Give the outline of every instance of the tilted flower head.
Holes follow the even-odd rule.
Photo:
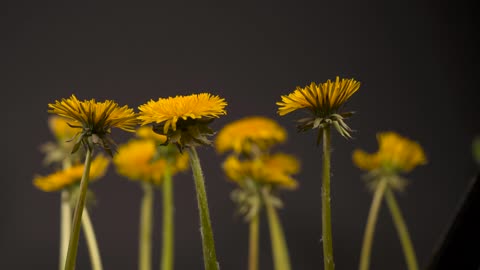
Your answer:
[[[74,151],[76,151],[81,142],[87,146],[91,144],[86,140],[91,137],[92,143],[99,144],[111,155],[111,149],[110,147],[113,143],[109,135],[113,126],[133,133],[137,124],[136,116],[132,109],[127,106],[119,107],[119,105],[113,101],[109,100],[102,102],[97,102],[95,99],[80,101],[73,95],[67,99],[63,99],[52,104],[48,104],[49,109],[48,112],[71,119],[75,122],[72,127],[80,129],[78,139]]]
[[[154,131],[160,134],[167,136],[168,142],[176,144],[180,149],[188,145],[201,145],[210,144],[210,141],[205,136],[214,134],[207,125],[214,119],[226,114],[224,109],[227,104],[223,98],[206,93],[194,94],[186,96],[180,96],[165,98],[160,98],[156,101],[151,100],[145,104],[139,106],[140,113],[138,118],[142,123],[142,125],[153,124]]]
[[[82,177],[84,167],[83,163],[79,165],[76,165],[66,169],[58,171],[49,175],[45,176],[35,176],[33,182],[36,187],[44,191],[49,192],[54,191],[58,191],[73,185],[79,183]],[[105,157],[99,154],[92,162],[90,169],[89,181],[93,181],[103,177],[107,170],[110,161]]]
[[[251,116],[233,122],[222,128],[216,137],[215,143],[217,151],[221,153],[231,150],[239,154],[243,153],[249,155],[251,154],[255,147],[262,151],[266,150],[275,144],[285,141],[287,136],[285,129],[273,120],[265,117],[257,116]]]
[[[132,140],[125,144],[118,147],[118,151],[115,155],[113,160],[118,173],[132,180],[139,180],[156,184],[160,184],[163,178],[167,164],[167,156],[158,156],[158,144],[152,140]],[[185,171],[188,167],[188,154],[179,154],[177,150],[173,162],[170,166],[170,171],[172,175],[180,171]],[[161,146],[160,147],[166,148],[169,146]]]
[[[282,116],[299,109],[307,109],[312,113],[311,117],[300,120],[298,128],[302,131],[317,128],[321,129],[331,124],[334,125],[341,135],[345,137],[350,137],[349,131],[352,131],[343,121],[343,119],[350,116],[352,112],[343,113],[338,111],[347,101],[360,87],[360,82],[353,79],[341,79],[337,76],[335,81],[328,80],[324,83],[312,83],[303,88],[299,87],[292,93],[281,96],[282,101],[276,103],[279,107],[278,114]]]
[[[426,164],[427,160],[424,152],[421,146],[416,142],[410,140],[394,132],[384,132],[377,134],[377,138],[379,146],[379,150],[375,153],[369,154],[361,150],[355,150],[353,154],[353,161],[356,166],[363,170],[372,171],[378,169],[384,169],[404,172],[408,172],[417,166]]]

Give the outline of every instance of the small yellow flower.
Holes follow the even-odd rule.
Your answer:
[[[410,140],[394,132],[385,132],[377,134],[377,138],[379,146],[379,150],[375,153],[369,154],[361,150],[355,150],[353,154],[353,161],[356,166],[364,170],[370,171],[383,168],[397,170],[404,172],[408,172],[417,166],[426,164],[427,160],[424,152],[421,146],[416,142]]]
[[[118,147],[118,151],[114,157],[114,162],[118,173],[132,180],[138,180],[160,184],[165,172],[167,164],[167,160],[165,156],[161,157],[157,156],[157,143],[152,140],[132,140],[125,144]],[[170,167],[170,171],[172,175],[177,172],[186,170],[188,167],[188,155],[184,154],[176,154],[175,156],[174,163]]]
[[[72,121],[68,121],[66,118],[57,116],[51,116],[48,121],[49,127],[51,131],[57,139],[57,140],[61,142],[65,142],[67,140],[71,139],[78,133],[78,129],[70,127],[72,126],[70,125],[75,125]]]
[[[278,123],[268,118],[259,116],[253,116],[251,117],[246,117],[226,125],[218,134],[215,142],[217,151],[221,153],[231,150],[239,154],[242,153],[251,153],[253,145],[261,150],[266,150],[274,144],[284,142],[287,136],[285,129],[281,127]]]
[[[208,124],[214,119],[226,114],[224,109],[227,104],[223,98],[206,93],[200,94],[194,94],[186,96],[180,96],[165,98],[160,98],[156,101],[151,100],[145,104],[139,106],[140,113],[138,118],[142,123],[142,125],[153,124],[154,131],[160,134],[167,136],[168,142],[176,144],[181,149],[187,145],[199,145],[210,144],[210,141],[205,136],[212,135],[213,131],[208,128]]]
[[[76,165],[64,170],[58,171],[49,175],[45,176],[35,176],[33,182],[36,187],[44,191],[48,192],[61,190],[75,184],[79,183],[82,177],[84,167],[83,163],[79,165]],[[99,154],[92,162],[90,169],[89,181],[93,181],[98,179],[102,177],[106,172],[110,161],[105,157]]]
[[[143,127],[138,128],[136,132],[137,137],[142,138],[140,139],[152,140],[157,142],[161,144],[165,143],[167,139],[168,138],[164,135],[159,134],[153,131],[151,127],[145,126],[141,126]]]

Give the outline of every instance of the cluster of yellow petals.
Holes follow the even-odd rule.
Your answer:
[[[177,128],[177,122],[180,118],[184,120],[191,119],[218,118],[221,115],[226,115],[225,107],[227,104],[223,98],[206,93],[201,93],[184,96],[180,96],[164,98],[159,98],[158,101],[151,100],[143,105],[139,106],[140,114],[137,118],[142,121],[142,125],[153,123],[159,124],[164,123],[164,134],[167,134],[170,127],[174,132]]]
[[[385,132],[377,134],[377,138],[379,146],[379,150],[375,153],[369,154],[361,150],[355,150],[353,153],[353,161],[356,166],[364,170],[368,170],[369,171],[385,167],[405,172],[409,172],[418,165],[422,165],[427,163],[426,156],[421,146],[416,142],[410,140],[394,132]]]
[[[127,131],[134,132],[137,122],[136,116],[132,109],[127,106],[120,107],[118,104],[111,100],[107,100],[103,102],[98,102],[94,99],[81,101],[77,99],[73,94],[70,98],[59,101],[58,100],[53,104],[48,104],[49,109],[49,113],[51,113],[71,119],[77,122],[76,124],[80,123],[83,128],[89,128],[94,131],[92,132],[105,131],[113,127],[119,128]]]
[[[157,133],[152,130],[152,127],[147,126],[143,126],[139,128],[138,128],[136,132],[136,136],[142,139],[148,140],[152,140],[157,142],[160,144],[162,144],[166,142],[167,138],[167,136],[163,135]]]
[[[293,156],[281,153],[268,156],[265,156],[251,160],[239,160],[236,156],[232,155],[227,158],[223,164],[223,168],[228,178],[241,184],[241,182],[247,179],[251,179],[260,183],[271,184],[275,186],[290,189],[297,188],[297,182],[291,175],[299,172],[300,165],[297,159]]]
[[[360,87],[360,82],[353,79],[341,79],[337,76],[335,81],[327,80],[327,82],[317,84],[313,82],[309,85],[303,88],[299,87],[292,93],[281,96],[282,101],[276,103],[279,107],[278,114],[282,116],[299,109],[307,108],[314,112],[316,115],[325,116],[336,112]]]
[[[161,157],[157,159],[156,155],[158,143],[152,140],[132,140],[127,143],[119,147],[113,161],[116,166],[116,169],[118,173],[132,180],[139,180],[156,184],[160,184],[163,178],[167,164],[167,160]],[[185,154],[178,154],[173,165],[169,166],[170,173],[173,175],[177,172],[186,170],[188,167],[188,155],[184,153]]]
[[[268,118],[259,116],[251,116],[253,117],[248,117],[232,122],[221,129],[216,138],[215,142],[216,148],[219,153],[223,153],[227,151],[232,150],[237,153],[251,153],[253,145],[261,150],[265,150],[274,145],[285,141],[287,136],[285,129],[280,126],[277,122]]]
[[[33,182],[34,185],[41,190],[48,192],[61,190],[73,184],[79,183],[82,177],[84,169],[84,164],[79,164],[71,167],[51,174],[46,176],[35,176]],[[90,168],[89,181],[93,181],[103,177],[107,170],[110,160],[102,155],[98,155],[92,162]]]
[[[51,116],[48,121],[49,127],[51,131],[57,139],[58,140],[64,142],[64,141],[72,139],[78,133],[78,129],[74,128],[73,128],[68,124],[74,125],[74,123],[68,121],[66,118],[58,116]]]

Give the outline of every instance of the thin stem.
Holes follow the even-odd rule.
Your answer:
[[[72,212],[70,204],[70,196],[68,190],[62,190],[61,195],[61,218],[60,216],[61,221],[60,228],[60,248],[59,265],[59,269],[62,270],[64,269],[67,253],[70,235],[71,230],[71,226]]]
[[[271,243],[275,270],[291,270],[288,250],[282,227],[279,219],[275,209],[271,203],[266,190],[262,190],[262,192],[266,209],[270,232]]]
[[[322,239],[323,243],[324,265],[324,270],[333,270],[334,268],[333,250],[332,235],[331,216],[330,195],[330,156],[331,152],[330,147],[331,142],[330,137],[330,127],[327,126],[322,129],[323,134],[323,161],[322,204]]]
[[[142,185],[144,192],[141,204],[141,208],[139,240],[139,270],[151,270],[151,260],[152,238],[152,227],[153,205],[154,195],[153,188],[152,184],[148,183],[143,183]]]
[[[375,227],[378,216],[379,211],[381,204],[387,185],[387,181],[381,180],[376,187],[369,213],[364,235],[362,248],[361,253],[359,270],[365,270],[369,269],[372,243],[374,235]]]
[[[95,234],[91,220],[87,209],[84,209],[84,212],[82,216],[82,226],[83,230],[86,240],[88,248],[91,264],[92,270],[103,270],[100,254]]]
[[[258,270],[259,256],[259,213],[257,213],[251,218],[249,226],[249,252],[248,269],[251,270]]]
[[[201,231],[203,250],[204,262],[204,266],[206,270],[218,270],[219,268],[217,261],[214,241],[210,218],[206,192],[205,189],[204,179],[200,163],[196,149],[192,145],[192,147],[187,148],[190,156],[190,164],[193,172],[193,176],[195,184],[200,218],[201,228],[200,226]]]
[[[385,194],[386,201],[392,216],[393,221],[397,230],[404,253],[407,264],[409,270],[419,270],[418,264],[413,246],[408,231],[407,227],[393,193],[389,188],[387,188]]]
[[[163,241],[161,263],[161,270],[173,270],[174,262],[173,257],[174,259],[174,210],[173,187],[172,178],[169,166],[168,164],[165,169],[164,180],[162,185],[163,193]]]
[[[85,206],[86,196],[89,179],[90,168],[92,157],[92,151],[89,146],[87,148],[84,169],[80,185],[78,198],[76,204],[74,213],[72,233],[71,233],[65,266],[65,270],[74,270],[75,268],[76,259],[78,247],[79,238],[82,216],[83,211]]]

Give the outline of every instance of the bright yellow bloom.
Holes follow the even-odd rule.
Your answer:
[[[356,166],[364,170],[368,170],[369,171],[381,168],[385,168],[403,171],[404,172],[408,172],[417,166],[426,164],[427,160],[424,152],[421,146],[416,142],[410,140],[394,132],[385,132],[377,134],[377,138],[379,145],[379,149],[377,153],[369,154],[361,150],[355,150],[353,154],[353,161]]]
[[[261,150],[265,150],[277,143],[284,142],[287,136],[285,129],[281,127],[278,123],[268,118],[259,116],[254,116],[250,117],[246,117],[226,125],[218,134],[215,142],[217,151],[221,153],[230,150],[232,150],[237,153],[251,153],[252,149],[252,146],[256,146]]]
[[[55,116],[51,116],[48,121],[49,127],[51,131],[57,139],[58,140],[62,142],[71,139],[78,133],[78,129],[74,128],[73,128],[68,124],[72,125],[76,125],[75,124],[63,117]]]
[[[240,184],[241,186],[243,180],[250,179],[265,184],[271,184],[275,186],[292,189],[297,187],[297,181],[290,176],[299,172],[300,165],[297,159],[290,155],[278,153],[270,156],[266,156],[252,160],[241,161],[236,156],[232,155],[227,158],[223,164],[223,168],[228,178]]]
[[[164,143],[167,139],[168,138],[164,135],[159,134],[153,131],[152,128],[152,127],[147,126],[143,126],[139,128],[138,128],[136,132],[137,137],[142,138],[140,139],[152,140],[156,141],[161,144]]]
[[[203,93],[199,94],[194,94],[186,96],[180,96],[165,98],[160,98],[156,101],[151,100],[146,104],[139,106],[140,114],[138,117],[142,122],[142,126],[150,123],[163,124],[163,133],[167,134],[170,128],[175,132],[177,128],[177,121],[181,120],[196,119],[202,119],[217,118],[221,115],[225,115],[227,113],[224,109],[227,104],[224,99],[218,96],[214,96],[208,93]]]
[[[58,171],[52,174],[45,176],[36,176],[33,181],[33,184],[38,188],[42,190],[47,192],[60,190],[72,185],[80,182],[84,169],[84,164],[79,164],[64,170]],[[89,181],[93,181],[98,179],[102,177],[106,172],[110,161],[102,155],[99,155],[92,161],[90,169]]]
[[[164,157],[157,157],[157,143],[152,140],[132,140],[125,144],[118,147],[118,151],[114,157],[114,162],[118,173],[132,180],[138,180],[160,184],[165,172],[167,161]],[[188,167],[188,155],[184,154],[176,154],[174,163],[170,167],[170,171],[172,175],[177,172],[186,170]]]
[[[282,101],[276,103],[279,107],[278,114],[282,116],[298,109],[306,108],[313,112],[315,116],[325,117],[335,113],[360,87],[360,82],[356,81],[353,79],[341,79],[337,76],[335,81],[326,80],[327,82],[318,84],[312,83],[303,88],[299,87],[291,94],[282,96]]]

